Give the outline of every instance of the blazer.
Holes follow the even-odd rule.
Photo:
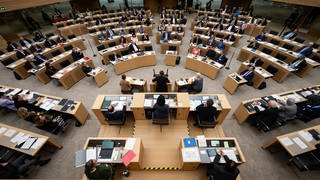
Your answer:
[[[84,57],[83,53],[78,51],[72,51],[72,54],[71,54],[74,60],[78,60]]]
[[[143,35],[142,37],[142,41],[149,41],[149,36],[147,35]]]
[[[255,43],[255,44],[254,46],[253,42],[252,42],[246,47],[254,49],[258,49],[260,45],[259,43]]]
[[[217,56],[215,60],[217,62],[221,64],[225,65],[227,61],[227,57],[226,56],[221,54],[222,55]]]
[[[230,35],[230,34],[225,37],[226,40],[234,42],[236,38],[235,37],[234,35]]]
[[[196,36],[193,40],[193,43],[198,45],[201,44],[202,44],[202,39],[197,37]]]
[[[19,41],[19,42],[21,46],[26,46],[25,42],[22,40]],[[24,38],[24,40],[31,44],[32,44],[32,41],[26,38]]]
[[[225,48],[225,47],[224,43],[219,41],[218,43],[217,41],[217,48],[221,50],[224,50]]]
[[[166,37],[167,35],[167,40],[171,39],[170,38],[169,33],[168,32],[164,32],[163,31],[162,36],[163,41]]]
[[[16,53],[17,58],[20,59],[21,59],[27,56],[28,55],[30,54],[25,50],[21,50],[23,51],[21,52],[17,50]]]
[[[170,83],[169,79],[167,77],[159,75],[160,76],[157,76],[153,79],[151,80],[154,82],[156,82],[156,92],[168,92],[167,85],[167,83]]]
[[[217,110],[216,107],[213,106],[209,107],[205,107],[204,104],[201,104],[196,107],[197,112],[198,116],[199,114],[200,122],[202,121],[206,121],[208,122],[216,120],[214,118],[215,115]]]
[[[298,50],[298,53],[304,56],[307,56],[311,54],[313,50],[313,48],[312,47],[304,46]]]
[[[196,92],[201,92],[203,88],[203,78],[199,78],[201,79],[195,79],[192,85],[192,90]]]
[[[169,116],[169,107],[166,103],[164,106],[160,106],[157,104],[156,103],[153,107],[154,111],[153,114],[153,118],[156,119],[167,119]]]
[[[103,21],[99,19],[96,20],[96,25],[104,24],[103,23]]]
[[[244,73],[245,74],[250,70],[245,69],[247,70],[242,71],[240,74],[242,77],[248,81],[251,81],[254,75],[254,71],[252,71],[246,75],[244,77]]]
[[[53,46],[54,45],[56,45],[56,42],[52,40],[48,40],[48,38],[44,43],[45,47],[48,47],[49,48]]]
[[[214,29],[217,29],[221,31],[222,29],[223,31],[223,25],[222,24],[218,24],[214,26]]]
[[[229,171],[226,169],[224,164],[219,164],[220,158],[221,160],[221,155],[217,154],[214,159],[214,162],[208,165],[207,176],[211,176],[216,180],[236,180],[236,179],[240,172],[238,168],[236,168],[232,171]],[[224,161],[229,161],[229,159],[227,155],[225,155],[222,157],[226,160]]]
[[[7,49],[8,52],[11,52],[15,50],[18,46],[16,43],[10,43],[12,44],[8,44]]]
[[[48,60],[48,58],[45,56],[41,54],[38,54],[37,56],[34,56],[34,58],[38,63],[43,63],[43,62],[46,62],[44,60]],[[45,59],[43,60],[43,59]]]
[[[106,117],[108,121],[121,121],[122,118],[125,112],[126,108],[126,106],[123,106],[123,109],[120,111],[116,111],[112,112],[106,111],[104,112],[104,116]]]
[[[256,116],[256,120],[262,121],[268,125],[270,125],[274,123],[274,122],[278,117],[279,109],[277,108],[267,108],[263,111],[260,111],[258,107],[255,107],[256,112],[257,112]]]
[[[231,26],[230,32],[235,32],[235,26],[234,25],[228,25],[227,29],[226,27],[227,32],[230,27]]]
[[[132,52],[138,52],[136,51],[135,51],[134,46],[138,47],[136,48],[139,49],[139,47],[134,43],[135,44],[130,44],[129,46],[129,50]]]
[[[265,35],[260,35],[262,34],[258,35],[255,39],[259,41],[266,41],[266,39],[267,39]]]

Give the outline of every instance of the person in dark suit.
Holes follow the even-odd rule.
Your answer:
[[[199,21],[196,25],[198,27],[204,27],[204,22],[203,21]]]
[[[35,52],[33,53],[35,61],[40,64],[47,61],[48,59],[48,58],[40,53]]]
[[[108,26],[107,32],[109,37],[113,38],[114,35],[115,37],[115,32],[109,27]]]
[[[248,69],[243,70],[240,74],[241,76],[249,82],[251,82],[254,76],[254,71],[255,67],[253,66],[249,66]]]
[[[300,57],[296,59],[293,61],[292,62],[290,65],[290,67],[291,67],[297,71],[298,72],[299,72],[307,66],[307,63],[304,56],[300,56]]]
[[[92,71],[92,69],[89,65],[84,62],[82,62],[81,65],[82,72],[86,74],[86,75]]]
[[[267,107],[266,106],[264,111],[261,111],[259,107],[258,109],[259,103],[260,102],[253,102],[252,105],[256,111],[257,112],[255,116],[254,118],[253,116],[253,125],[255,125],[259,131],[260,130],[262,129],[262,122],[267,125],[270,126],[271,126],[276,123],[275,122],[278,117],[279,111],[277,102],[273,100],[269,100],[268,102],[268,106]]]
[[[26,38],[22,37],[21,36],[19,41],[20,45],[28,48],[31,47],[32,43],[32,41]]]
[[[35,52],[41,52],[43,49],[40,45],[36,44],[34,45],[32,45],[29,49],[32,53]]]
[[[51,40],[47,38],[46,39],[44,43],[45,47],[50,48],[55,45],[58,44],[53,40]]]
[[[203,78],[202,78],[200,73],[197,73],[196,77],[195,77],[191,83],[191,84],[188,89],[188,92],[191,93],[200,93],[202,91],[203,87]]]
[[[226,31],[233,32],[235,32],[235,28],[236,30],[235,25],[231,24],[229,24],[226,29]]]
[[[220,150],[220,152],[217,152],[213,162],[208,165],[207,174],[207,176],[211,176],[214,180],[236,180],[240,172],[238,168],[237,169],[237,165],[232,159],[231,161],[227,155],[224,155],[223,151]],[[222,156],[224,159],[226,163],[224,164],[220,164],[219,162]]]
[[[104,114],[105,118],[106,116],[106,121],[120,121],[125,113],[126,109],[126,105],[124,105],[121,111],[115,111],[114,106],[115,105],[110,104],[108,107],[108,111],[105,111]]]
[[[241,25],[241,28],[237,28],[235,32],[236,33],[240,34],[244,34],[244,29]]]
[[[296,29],[289,31],[284,33],[282,37],[285,39],[292,39],[296,37],[297,35],[298,30]]]
[[[217,42],[217,48],[221,50],[222,52],[225,48],[225,45],[223,41],[223,39],[219,39],[221,40]]]
[[[257,38],[254,38],[258,41],[266,41],[267,39],[267,37],[266,37],[264,32],[260,32],[262,33],[255,37]]]
[[[183,29],[181,25],[180,24],[177,28],[177,32],[179,33],[183,32]]]
[[[123,36],[121,36],[119,40],[120,44],[122,45],[127,43],[127,39]]]
[[[42,33],[41,33],[37,31],[36,33],[35,31],[34,40],[38,42],[44,40],[42,39],[46,39],[45,38]]]
[[[155,82],[156,84],[156,92],[168,92],[167,85],[167,83],[170,83],[169,78],[168,80],[167,76],[165,76],[163,71],[161,71],[160,70],[159,75],[155,76],[152,80],[152,82]]]
[[[197,44],[197,45],[202,44],[202,40],[199,35],[197,36],[193,39],[192,43]]]
[[[131,40],[131,44],[129,46],[129,51],[131,51],[133,53],[139,52],[140,50],[140,49],[133,40],[132,42]]]
[[[124,22],[128,21],[128,18],[124,15],[121,16],[121,21]]]
[[[172,23],[170,24],[178,24],[178,23],[177,19],[175,15],[174,14],[171,18],[170,22]]]
[[[18,45],[16,43],[8,41],[7,44],[8,44],[7,47],[7,51],[10,52],[11,52],[18,48]]]
[[[216,29],[220,31],[223,30],[223,24],[221,23],[217,24],[214,26],[214,29]]]
[[[161,19],[166,19],[167,17],[165,13],[161,13],[160,16]]]
[[[236,39],[236,38],[233,33],[228,35],[224,38],[224,39],[228,41],[234,42]]]
[[[23,50],[21,46],[19,46],[16,51],[16,55],[18,59],[21,59],[29,55],[29,53],[25,50]]]
[[[267,20],[268,19],[264,18],[258,22],[257,25],[264,26],[268,25],[267,24]]]
[[[206,102],[201,104],[196,107],[196,112],[198,117],[199,115],[200,122],[210,122],[215,120],[214,116],[216,115],[216,111],[217,111],[216,107],[213,106],[213,101],[212,99],[208,99]],[[199,125],[197,121],[192,125],[197,126]]]
[[[206,54],[206,57],[209,57],[211,59],[215,59],[216,53],[214,49],[210,46],[208,46]]]
[[[163,41],[167,41],[170,40],[170,36],[169,31],[168,33],[166,29],[162,34],[162,39]]]
[[[50,62],[46,62],[45,65],[46,69],[45,73],[50,79],[51,77],[51,76],[55,74],[58,70],[51,65]]]
[[[311,54],[313,50],[313,43],[310,42],[307,46],[304,46],[297,51],[297,53],[298,53],[302,56],[307,56]]]
[[[65,43],[66,41],[67,40],[63,37],[59,35],[60,36],[58,36],[56,41],[58,42],[56,43]]]
[[[103,20],[99,18],[97,20],[96,18],[96,23],[94,24],[98,25],[102,25],[103,24]]]
[[[152,23],[149,17],[144,21],[144,23],[145,25],[150,26]]]
[[[129,31],[128,29],[129,34],[135,34],[135,29],[132,27],[130,27]]]
[[[144,33],[142,37],[142,41],[149,41],[149,37],[147,33]]]
[[[69,13],[69,18],[74,19],[78,18],[77,17],[76,13],[75,12],[71,10]]]
[[[214,34],[212,35],[211,36],[207,41],[206,45],[208,46],[215,47],[217,42],[216,43],[215,36]]]
[[[214,35],[214,30],[213,32],[212,28],[208,28],[210,29],[205,33],[206,36],[210,36]]]
[[[261,67],[264,62],[259,58],[261,57],[256,56],[254,57],[249,60],[250,65],[254,66],[255,67]]]
[[[221,51],[221,54],[217,56],[214,60],[219,63],[223,65],[225,65],[227,61],[227,57],[225,55],[223,51]]]
[[[80,59],[84,57],[83,53],[80,51],[80,49],[74,47],[72,50],[71,56],[72,55],[74,61],[80,60]]]
[[[165,97],[163,95],[159,95],[159,97],[157,99],[156,104],[154,104],[153,109],[154,110],[153,114],[153,118],[156,119],[168,119],[169,117],[169,107],[166,103],[165,105]]]
[[[254,41],[250,42],[247,47],[250,48],[254,49],[258,49],[260,45],[255,39]]]

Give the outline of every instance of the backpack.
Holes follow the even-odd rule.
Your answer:
[[[21,80],[22,78],[15,72],[13,72],[14,75],[17,80]]]

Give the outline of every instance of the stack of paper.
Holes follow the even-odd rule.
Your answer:
[[[235,153],[235,150],[231,149],[222,150],[223,151],[224,155],[227,155],[229,159],[235,161],[235,162],[238,162],[238,160]],[[221,163],[225,163],[224,158],[222,158],[220,160]],[[224,161],[224,162],[221,162],[221,161]]]
[[[153,100],[151,99],[145,99],[144,103],[144,107],[152,107],[152,104]]]
[[[131,150],[133,150],[134,146],[136,142],[136,138],[128,138],[125,145],[124,149]]]
[[[199,147],[207,147],[206,139],[204,135],[198,135],[197,138]]]
[[[199,149],[196,147],[192,148],[183,148],[181,149],[182,157],[184,162],[191,162],[200,161],[200,158]]]

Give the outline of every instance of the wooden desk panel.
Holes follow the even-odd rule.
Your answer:
[[[215,79],[217,76],[219,72],[219,68],[215,67],[214,66],[209,64],[206,62],[200,61],[193,58],[189,56],[187,56],[185,68],[188,69],[198,72],[204,75],[205,75],[211,79]]]

